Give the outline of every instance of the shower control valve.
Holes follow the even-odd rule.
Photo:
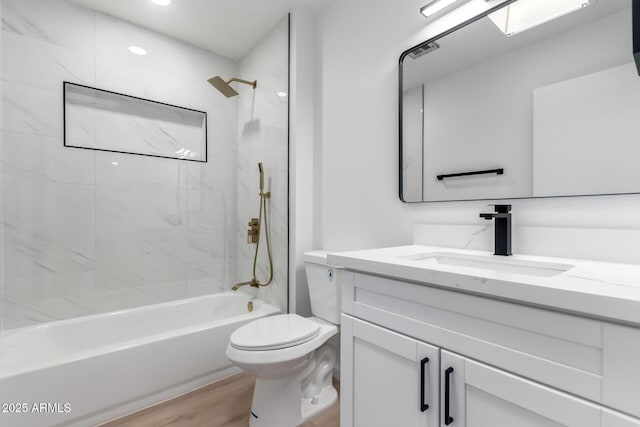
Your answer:
[[[259,219],[257,218],[251,218],[251,219],[248,224],[249,228],[247,234],[247,243],[254,243],[252,244],[258,243],[259,236],[260,232],[260,228]]]

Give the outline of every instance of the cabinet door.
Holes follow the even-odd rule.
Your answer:
[[[623,411],[636,417],[640,417],[640,329],[606,323],[604,325],[603,334],[604,348],[602,361],[603,369],[602,403],[615,409]]]
[[[405,336],[360,320],[343,315],[341,327],[341,427],[386,427],[391,426],[414,427],[434,427],[438,425],[439,413],[438,385],[439,349]]]
[[[561,426],[574,427],[601,427],[600,407],[542,385],[471,360],[445,350],[441,350],[441,426],[456,427],[557,427]]]
[[[602,409],[602,427],[640,427],[640,419],[621,414],[617,412],[607,409]]]

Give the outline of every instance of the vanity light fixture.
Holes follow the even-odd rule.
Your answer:
[[[420,9],[421,14],[428,18],[450,6],[459,1],[460,0],[432,0]]]
[[[167,6],[171,4],[171,0],[149,0],[153,3],[162,6]]]
[[[508,5],[489,15],[489,17],[500,30],[508,37],[512,36],[547,22],[588,6],[595,0],[519,0]]]
[[[416,59],[426,54],[436,50],[440,48],[440,44],[436,42],[430,42],[430,43],[414,49],[409,55],[411,58]]]
[[[147,51],[141,47],[135,46],[131,45],[133,46],[129,46],[129,51],[134,54],[139,55],[146,55],[147,53]]]

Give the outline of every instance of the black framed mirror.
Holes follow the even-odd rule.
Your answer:
[[[399,66],[400,198],[405,202],[506,199],[640,193],[640,125],[640,78],[634,62],[634,38],[639,0],[584,0],[570,11],[546,22],[527,23],[513,17],[527,16],[528,11],[515,9],[537,0],[506,1],[486,11],[402,53]]]

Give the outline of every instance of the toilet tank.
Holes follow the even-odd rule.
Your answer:
[[[312,312],[314,316],[334,324],[340,324],[341,302],[341,297],[340,278],[343,268],[331,266],[327,264],[327,255],[330,251],[318,250],[304,253],[304,258]]]

